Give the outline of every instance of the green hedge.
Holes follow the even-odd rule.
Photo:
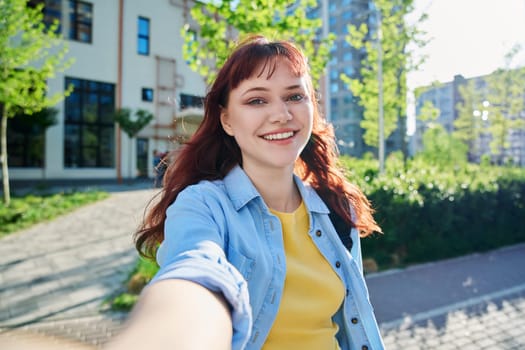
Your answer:
[[[385,268],[438,260],[496,248],[525,241],[525,169],[482,166],[469,164],[449,169],[429,165],[417,160],[409,161],[405,167],[402,161],[394,157],[388,160],[385,174],[379,176],[376,162],[369,160],[360,160],[342,157],[342,162],[349,171],[348,176],[350,180],[360,185],[372,202],[377,212],[375,216],[384,232],[362,240],[364,256],[374,258],[381,268]]]

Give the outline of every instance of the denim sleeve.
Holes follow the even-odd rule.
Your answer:
[[[252,324],[252,320],[247,283],[235,267],[227,260],[223,247],[228,240],[223,210],[218,201],[213,201],[208,195],[206,199],[201,192],[190,187],[180,193],[176,201],[169,207],[165,224],[165,237],[157,252],[157,261],[160,267],[156,275],[150,283],[168,279],[183,279],[193,281],[215,292],[221,292],[230,305],[232,310],[233,336],[232,349],[242,349],[247,343]]]

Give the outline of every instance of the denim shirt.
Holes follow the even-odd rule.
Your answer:
[[[202,181],[183,190],[167,211],[165,226],[165,237],[157,252],[157,261],[160,268],[151,283],[161,280],[174,278],[190,280],[200,284],[213,291],[222,293],[231,306],[233,330],[232,349],[261,349],[275,320],[283,292],[286,270],[282,231],[279,219],[271,213],[251,181],[242,169],[237,166],[222,180]],[[295,181],[308,211],[310,226],[308,233],[322,254],[331,265],[346,287],[346,297],[333,319],[339,326],[337,337],[341,350],[360,349],[384,349],[363,276],[359,238],[356,228],[349,232],[354,243],[351,252],[343,246],[328,216],[329,210],[314,190],[295,176]]]

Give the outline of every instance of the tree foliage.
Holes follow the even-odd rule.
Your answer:
[[[322,24],[321,20],[308,18],[307,11],[317,6],[316,0],[301,0],[297,1],[283,0],[221,0],[208,2],[198,2],[191,10],[191,15],[197,26],[186,24],[182,30],[182,34],[185,40],[183,47],[183,54],[190,67],[204,77],[208,83],[214,80],[218,68],[222,66],[228,56],[237,43],[237,39],[252,33],[262,34],[271,38],[294,41],[302,48],[308,58],[313,79],[314,85],[318,85],[329,56],[329,51],[334,39],[333,34],[319,40],[320,29]]]
[[[519,52],[520,48],[517,46],[506,55],[506,66],[497,70],[487,77],[487,92],[486,99],[488,102],[488,124],[487,131],[492,137],[490,145],[492,154],[496,156],[496,160],[498,164],[502,164],[502,156],[505,150],[510,149],[510,132],[525,127],[525,118],[522,114],[525,106],[524,102],[525,86],[525,67],[514,69],[511,68],[511,64],[515,55]]]
[[[460,102],[455,106],[459,116],[454,121],[454,128],[453,135],[469,148],[471,154],[479,154],[478,140],[484,131],[483,120],[486,116],[486,112],[483,112],[483,102],[484,102],[482,90],[477,88],[475,80],[470,80],[465,84],[458,87],[461,98]]]
[[[47,80],[54,77],[56,72],[64,71],[72,62],[64,57],[68,50],[57,33],[58,23],[51,24],[48,28],[43,22],[42,6],[31,8],[27,7],[25,0],[0,0],[0,93],[1,139],[2,151],[1,155],[4,201],[7,206],[10,202],[9,179],[7,159],[7,123],[9,118],[21,113],[30,115],[43,109],[54,105],[64,97],[69,91],[48,96]]]
[[[429,164],[443,168],[451,166],[457,166],[466,164],[468,147],[452,135],[447,132],[443,126],[437,123],[430,123],[423,135],[423,151],[418,154],[417,157],[422,159]]]
[[[148,111],[143,109],[139,109],[132,115],[130,108],[121,108],[115,111],[114,119],[119,125],[122,130],[128,135],[129,139],[131,139],[137,135],[144,127],[150,123],[153,118],[153,114]],[[129,155],[129,164],[128,162],[130,168],[129,172],[130,178],[133,173],[131,169],[132,160],[132,153],[128,151]]]
[[[428,100],[423,103],[423,104],[417,116],[417,119],[424,122],[431,123],[435,121],[439,118],[441,111],[437,108],[436,108],[432,102]]]
[[[119,125],[122,130],[127,134],[129,138],[132,138],[138,134],[146,125],[150,123],[153,118],[153,114],[148,111],[142,109],[138,109],[135,113],[133,117],[129,108],[120,108],[115,113],[115,120]]]
[[[406,110],[407,88],[406,73],[415,69],[422,63],[422,59],[416,60],[412,52],[408,48],[410,44],[420,48],[426,43],[422,38],[423,34],[416,26],[427,17],[422,15],[415,24],[408,24],[405,17],[414,10],[413,0],[375,0],[373,8],[364,14],[363,22],[358,26],[349,24],[349,34],[345,39],[350,45],[364,53],[358,78],[341,74],[341,78],[349,87],[353,95],[359,98],[359,105],[364,108],[364,115],[360,125],[364,130],[363,138],[366,144],[373,147],[378,147],[379,143],[379,80],[382,82],[384,121],[384,135],[386,140],[395,131],[400,123],[406,120]],[[381,57],[381,67],[378,65]]]

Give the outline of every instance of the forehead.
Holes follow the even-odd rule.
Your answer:
[[[302,74],[295,69],[290,62],[283,58],[273,60],[261,63],[254,69],[252,74],[247,78],[241,81],[239,85],[236,89],[243,89],[257,84],[267,85],[271,88],[275,84],[295,85],[306,86],[305,74]]]
[[[271,56],[273,57],[268,57],[264,60],[255,64],[255,68],[249,78],[259,77],[269,79],[271,79],[278,69],[281,75],[284,71],[288,71],[288,75],[293,75],[299,77],[304,74],[297,65],[292,64],[290,60],[282,56]]]

